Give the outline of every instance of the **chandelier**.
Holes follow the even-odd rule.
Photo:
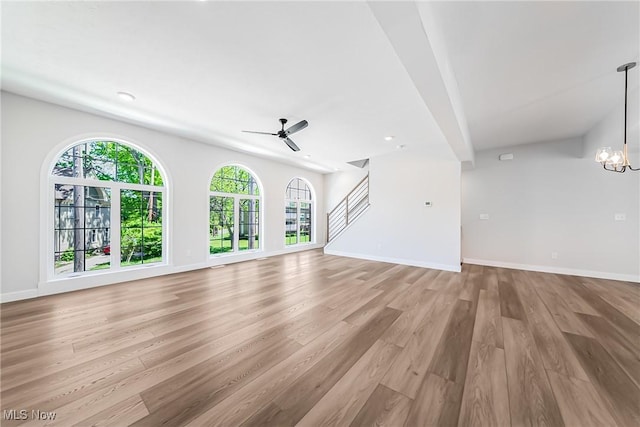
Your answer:
[[[612,151],[611,147],[602,147],[597,150],[595,160],[600,163],[601,163],[605,170],[622,173],[628,169],[634,171],[640,170],[640,168],[633,168],[630,164],[627,151],[627,96],[628,74],[628,70],[636,66],[636,62],[632,62],[622,65],[616,69],[619,72],[625,71],[625,90],[624,113],[624,142],[622,151]]]

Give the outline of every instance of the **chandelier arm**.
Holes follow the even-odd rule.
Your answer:
[[[611,169],[606,167],[606,164],[603,164],[603,168],[608,171],[614,172],[621,173],[625,172],[626,168],[626,166],[623,166],[620,170],[616,169]]]

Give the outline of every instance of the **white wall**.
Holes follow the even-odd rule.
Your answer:
[[[476,168],[462,173],[462,252],[465,262],[605,278],[639,281],[640,276],[640,174],[634,171],[621,174],[606,172],[594,160],[595,148],[585,155],[582,138],[533,144],[476,152]],[[618,123],[605,120],[588,134],[584,139],[609,139],[610,145],[621,144],[621,138],[607,138]],[[498,154],[512,152],[515,158],[511,161],[498,161]],[[615,213],[624,213],[627,221],[614,221]],[[489,214],[489,220],[479,220],[479,214]],[[557,259],[552,259],[552,252],[557,252]]]
[[[325,215],[338,205],[342,200],[369,172],[369,167],[368,165],[363,168],[359,168],[351,166],[347,166],[347,170],[324,175],[325,200],[324,213]]]
[[[371,158],[369,170],[370,180],[370,208],[343,233],[325,247],[325,253],[454,271],[460,271],[460,163],[455,160],[439,160],[407,150],[378,157]],[[432,201],[433,207],[425,207],[425,201]]]
[[[297,176],[304,178],[315,188],[316,202],[317,247],[322,246],[325,239],[324,191],[322,175],[295,167],[208,145],[105,118],[7,93],[2,91],[2,167],[1,171],[2,239],[1,245],[2,263],[1,289],[3,301],[111,283],[230,262],[230,258],[210,258],[208,251],[208,187],[211,176],[218,167],[227,163],[238,163],[247,167],[255,173],[263,185],[264,231],[262,238],[263,252],[243,255],[235,260],[267,256],[289,251],[284,244],[284,191],[290,179]],[[169,265],[165,267],[150,267],[119,273],[110,273],[46,282],[46,277],[41,277],[40,266],[49,259],[42,259],[41,249],[47,240],[42,231],[41,212],[48,206],[42,198],[42,172],[57,153],[73,141],[88,137],[114,137],[134,143],[154,156],[168,173],[169,189]]]

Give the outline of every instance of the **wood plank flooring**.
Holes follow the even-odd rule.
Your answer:
[[[630,283],[466,265],[460,274],[324,255],[319,249],[298,253],[1,305],[1,405],[3,426],[254,426],[258,425],[345,426],[471,426],[639,426],[640,417],[640,286]],[[31,410],[56,413],[54,419],[34,419]]]

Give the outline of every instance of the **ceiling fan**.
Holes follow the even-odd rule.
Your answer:
[[[286,143],[289,148],[294,151],[300,151],[300,149],[288,136],[299,131],[307,127],[308,123],[305,119],[291,126],[285,130],[284,127],[288,120],[284,118],[279,119],[279,120],[283,128],[276,133],[265,132],[251,131],[243,130],[242,132],[277,136]]]

